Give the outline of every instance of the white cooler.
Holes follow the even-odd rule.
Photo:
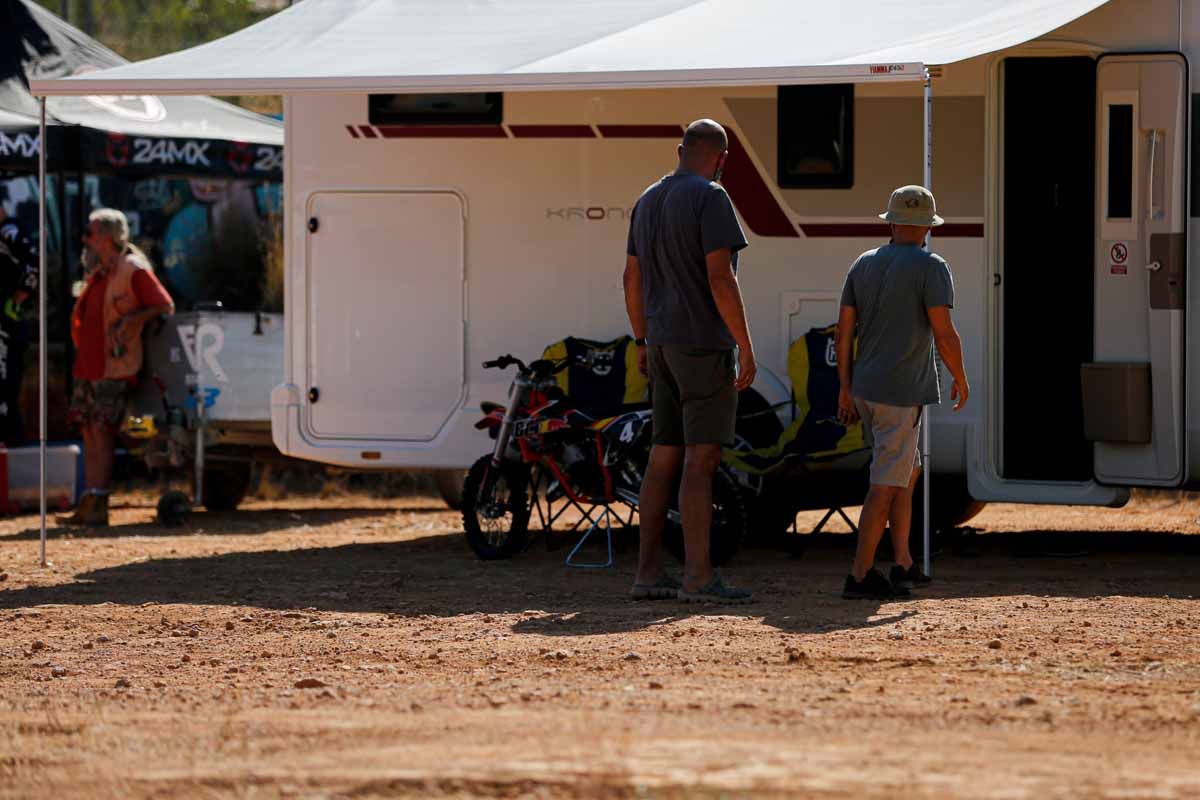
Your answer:
[[[73,506],[78,500],[81,489],[80,473],[82,464],[81,447],[75,444],[47,444],[47,496],[49,509],[60,509]],[[5,454],[0,456],[7,459],[8,491],[8,504],[22,510],[39,509],[39,445],[8,448]]]

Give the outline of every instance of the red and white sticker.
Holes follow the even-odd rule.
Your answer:
[[[1129,251],[1127,243],[1118,241],[1113,243],[1110,252],[1110,274],[1116,276],[1124,276],[1128,275],[1128,269],[1127,262],[1129,255]]]

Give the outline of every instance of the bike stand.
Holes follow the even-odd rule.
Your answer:
[[[580,539],[568,555],[564,563],[567,567],[582,568],[606,568],[614,565],[613,536],[611,521],[612,512],[610,507],[606,505],[603,510]],[[604,563],[594,562],[583,562],[573,561],[576,554],[591,535],[598,530],[602,521],[604,523],[607,541],[608,560]]]

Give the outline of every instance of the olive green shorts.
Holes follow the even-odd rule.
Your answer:
[[[668,345],[649,345],[647,353],[648,369],[651,384],[653,444],[675,446],[709,444],[733,444],[738,400],[735,385],[734,350],[716,350]]]

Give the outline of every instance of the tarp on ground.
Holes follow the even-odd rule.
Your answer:
[[[277,180],[281,178],[283,129],[278,121],[208,97],[159,97],[142,93],[95,94],[88,92],[81,96],[52,98],[47,102],[50,145],[47,154],[52,166],[94,172],[220,176]],[[0,0],[0,169],[37,169],[39,102],[30,91],[30,81],[69,77],[126,65],[130,62],[29,0]]]
[[[612,88],[921,79],[922,64],[948,64],[1035,39],[1103,5],[1105,0],[678,0],[372,0],[305,0],[257,24],[208,44],[134,64],[59,80],[35,80],[35,92],[52,94],[133,92],[229,94],[349,91],[384,92]]]

